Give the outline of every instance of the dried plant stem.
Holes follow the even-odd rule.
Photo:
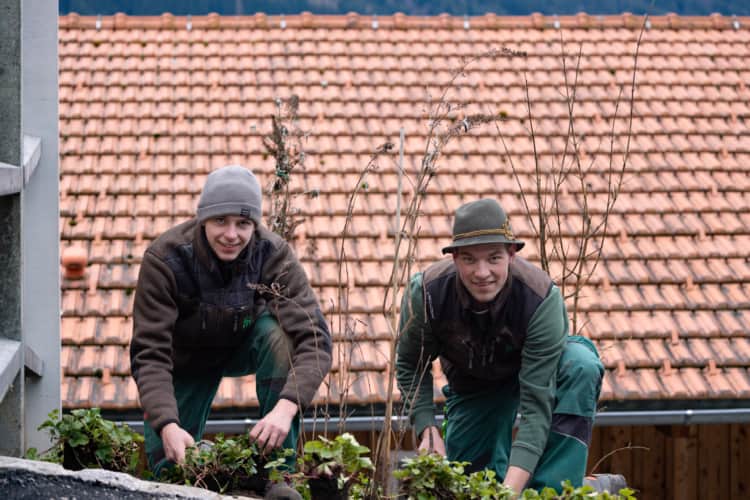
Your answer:
[[[267,190],[267,194],[270,199],[270,207],[267,222],[269,229],[291,243],[293,241],[295,229],[302,223],[303,219],[298,216],[299,210],[293,206],[292,201],[295,195],[291,188],[291,175],[296,170],[304,168],[305,155],[302,143],[307,134],[299,129],[298,122],[299,98],[295,94],[287,100],[276,99],[277,114],[271,116],[272,128],[271,133],[263,137],[263,143],[267,153],[273,156],[275,160],[275,171]]]
[[[618,448],[609,452],[606,454],[596,462],[588,474],[589,475],[594,474],[600,465],[607,459],[615,454],[623,451],[642,450],[646,451],[650,451],[650,447],[629,445]]]
[[[350,375],[349,368],[352,352],[356,344],[356,333],[349,311],[349,276],[348,261],[346,253],[346,241],[351,237],[350,230],[356,203],[360,195],[366,188],[368,175],[378,168],[377,161],[380,156],[389,152],[394,146],[390,143],[386,143],[378,147],[359,176],[356,184],[349,196],[345,221],[341,234],[341,240],[337,260],[337,286],[338,318],[336,331],[340,333],[344,343],[351,343],[351,349],[338,349],[339,362],[338,393],[333,395],[338,398],[339,410],[339,433],[344,431],[347,409],[348,394],[353,381]],[[327,431],[327,420],[325,428]]]
[[[378,443],[378,466],[376,470],[380,484],[387,484],[387,474],[389,469],[392,440],[393,394],[395,377],[389,374],[387,378],[387,395],[384,414],[384,426],[381,437],[382,441]],[[404,127],[400,130],[397,199],[395,218],[395,229],[400,228],[403,164],[405,134]],[[398,320],[396,308],[396,302],[394,299],[385,313],[390,327],[392,340],[389,344],[389,360],[395,360],[397,345],[393,333],[398,331]],[[390,279],[393,297],[397,297],[400,283],[397,273],[392,272]],[[400,248],[402,232],[398,229],[395,234],[395,249]],[[399,253],[397,249],[394,255],[393,268],[400,269]],[[391,362],[389,369],[394,370]]]
[[[533,147],[534,163],[533,175],[535,190],[531,207],[524,185],[521,172],[513,161],[511,152],[500,126],[496,124],[497,131],[518,186],[528,221],[539,244],[541,268],[552,275],[552,262],[560,263],[560,275],[552,277],[557,280],[565,300],[572,298],[572,332],[579,334],[581,327],[578,320],[582,290],[588,283],[603,255],[603,249],[610,217],[624,180],[632,134],[636,75],[638,56],[646,21],[636,41],[628,122],[627,139],[619,168],[615,166],[615,141],[617,137],[616,123],[623,95],[622,86],[617,95],[609,138],[608,166],[606,170],[607,196],[604,207],[598,215],[599,221],[593,222],[594,213],[591,209],[593,193],[586,179],[588,175],[594,174],[594,157],[585,165],[581,144],[582,140],[576,129],[576,118],[577,88],[583,54],[582,44],[577,53],[573,82],[569,81],[564,38],[560,36],[561,56],[565,90],[561,95],[567,107],[567,128],[562,156],[556,166],[554,159],[548,169],[542,169],[534,123],[534,117],[528,82],[524,71],[527,129]],[[572,236],[574,240],[573,245],[564,239],[568,231],[566,223],[570,218],[560,201],[569,194],[565,184],[571,179],[577,183],[580,194],[579,228]]]

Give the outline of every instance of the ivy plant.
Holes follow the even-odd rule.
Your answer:
[[[277,481],[284,481],[293,485],[306,500],[346,498],[360,498],[364,496],[370,481],[370,475],[374,468],[371,459],[366,455],[371,451],[365,446],[360,445],[352,434],[344,433],[332,439],[322,437],[305,443],[302,456],[297,460],[297,472],[272,473],[271,478]],[[280,464],[282,460],[268,463],[267,467],[273,467]]]
[[[220,492],[244,490],[263,492],[269,475],[263,466],[265,459],[260,453],[256,443],[250,441],[247,434],[226,438],[221,434],[217,434],[213,441],[204,440],[191,447],[187,448],[184,462],[165,469],[159,477],[163,481],[185,484]],[[277,461],[282,464],[285,457],[293,454],[293,450],[284,450],[277,453],[282,457]]]
[[[512,489],[501,484],[497,479],[495,470],[482,470],[470,474],[467,479],[461,497],[467,499],[496,500],[513,499],[515,496]]]
[[[486,470],[465,474],[465,468],[469,463],[451,461],[437,454],[419,454],[414,457],[402,460],[401,468],[393,473],[400,482],[399,493],[406,500],[510,500],[516,498],[513,491],[499,482],[494,471]],[[545,488],[540,491],[526,489],[520,497],[524,500],[582,500],[586,499],[603,500],[635,500],[634,491],[626,488],[616,494],[597,492],[590,486],[573,487],[570,481],[564,481],[561,494],[552,488]]]
[[[344,433],[331,440],[321,436],[318,440],[311,440],[304,444],[302,463],[302,470],[310,476],[315,477],[335,478],[346,481],[353,477],[358,473],[367,470],[371,470],[373,466],[371,459],[365,455],[371,451],[367,447],[359,444],[352,434]]]
[[[48,414],[48,418],[37,429],[47,431],[53,444],[48,450],[40,453],[34,448],[29,449],[26,455],[28,458],[60,463],[67,468],[77,470],[84,468],[100,468],[133,474],[139,470],[140,447],[144,437],[129,428],[126,424],[117,424],[102,417],[99,408],[73,410],[68,414],[60,416],[59,410],[55,409]]]
[[[428,454],[420,453],[414,457],[402,459],[400,469],[394,471],[394,477],[400,481],[399,493],[408,500],[442,500],[457,499],[463,493],[467,479],[464,475],[464,468],[469,462],[462,462],[450,461],[445,457],[438,454]]]
[[[595,491],[593,487],[586,485],[575,488],[570,481],[564,481],[563,484],[562,494],[558,494],[553,488],[545,488],[538,492],[532,489],[528,489],[524,491],[521,498],[524,500],[584,500],[588,499],[603,500],[636,500],[634,489],[626,488],[621,489],[618,493],[600,492]]]

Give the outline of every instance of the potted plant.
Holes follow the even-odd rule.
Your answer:
[[[367,447],[360,445],[351,433],[344,433],[331,440],[321,436],[319,439],[309,441],[304,445],[303,455],[299,461],[299,472],[292,475],[292,482],[300,483],[297,479],[301,478],[308,488],[300,488],[300,494],[313,500],[346,500],[353,485],[361,485],[367,482],[367,475],[374,469],[371,459],[365,455],[371,451]]]
[[[464,468],[469,462],[453,462],[438,454],[430,453],[420,453],[415,456],[401,460],[400,468],[394,472],[395,478],[399,480],[399,494],[401,499],[412,500],[434,499],[439,500],[457,500],[463,494],[467,480],[464,474]]]
[[[500,483],[493,470],[482,470],[466,475],[465,470],[466,462],[453,462],[437,454],[427,454],[421,453],[414,457],[402,459],[400,469],[394,472],[394,476],[400,481],[399,498],[406,500],[423,500],[427,499],[442,500],[508,500],[517,498],[512,489]],[[520,497],[523,500],[581,500],[585,499],[604,500],[634,500],[633,491],[625,488],[618,493],[597,492],[590,486],[573,487],[570,481],[564,481],[561,494],[552,488],[545,488],[540,491],[529,489],[524,490]]]
[[[562,493],[558,494],[553,488],[545,488],[538,492],[532,489],[525,489],[521,497],[522,500],[582,500],[586,499],[603,500],[635,500],[636,498],[634,490],[627,488],[621,489],[618,493],[600,492],[595,491],[593,487],[586,485],[578,487],[574,487],[570,481],[564,481],[562,485]]]
[[[40,425],[39,430],[46,430],[54,444],[42,454],[33,448],[28,451],[27,457],[58,463],[71,470],[79,470],[85,468],[100,468],[133,474],[139,472],[140,445],[144,438],[124,424],[119,425],[102,417],[99,407],[89,409],[77,409],[60,417],[58,409],[50,412],[47,419]]]
[[[225,439],[223,434],[218,434],[213,441],[203,440],[186,449],[185,462],[164,469],[159,479],[167,482],[187,484],[223,493],[229,491],[250,491],[263,494],[268,482],[268,471],[264,466],[266,459],[259,452],[256,444],[250,442],[247,434]],[[285,454],[292,454],[291,449]]]
[[[516,498],[512,489],[500,483],[497,479],[495,471],[485,469],[470,474],[465,482],[463,498],[469,499],[486,500],[510,500]]]

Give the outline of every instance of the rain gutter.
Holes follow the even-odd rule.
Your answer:
[[[709,424],[750,423],[750,408],[734,408],[730,409],[693,409],[642,411],[610,411],[597,413],[595,426],[650,425],[676,425]],[[213,419],[206,422],[205,432],[209,434],[221,433],[234,434],[243,432],[253,427],[259,419]],[[343,423],[343,430],[351,432],[362,431],[380,431],[384,421],[384,416],[349,416]],[[340,417],[331,417],[326,420],[322,418],[314,419],[304,419],[303,426],[305,432],[322,432],[326,429],[338,432],[341,421]],[[395,416],[392,420],[394,429],[399,430],[408,428],[408,421],[406,417]],[[139,432],[143,432],[143,421],[124,421],[128,426]],[[438,424],[442,421],[442,415],[437,415]]]

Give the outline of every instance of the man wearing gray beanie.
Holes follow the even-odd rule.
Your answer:
[[[234,215],[248,217],[258,226],[261,219],[262,195],[260,185],[256,177],[250,170],[238,165],[231,165],[216,170],[209,174],[201,194],[197,211],[197,217],[202,222],[212,217],[224,215]]]
[[[262,192],[255,174],[243,166],[230,165],[209,173],[199,200],[196,217],[169,229],[152,243],[145,252],[138,279],[133,312],[133,337],[130,349],[132,374],[136,382],[144,414],[146,450],[150,468],[157,477],[165,464],[184,461],[185,449],[201,438],[212,402],[223,377],[256,374],[256,389],[261,418],[249,434],[264,451],[282,447],[295,450],[299,431],[299,415],[311,402],[331,365],[331,334],[304,271],[287,242],[261,225]]]

